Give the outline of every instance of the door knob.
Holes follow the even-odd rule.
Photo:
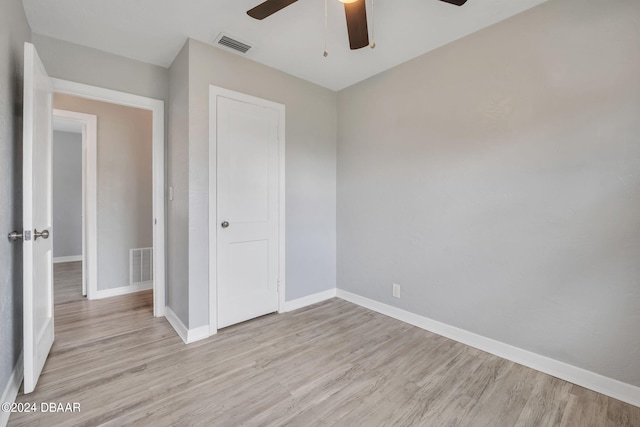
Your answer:
[[[224,228],[225,228],[229,227],[229,223],[228,221],[224,221],[221,223],[221,227]]]
[[[36,240],[39,238],[37,237],[42,237],[44,239],[48,239],[49,235],[49,231],[48,230],[44,230],[40,232],[37,231],[37,229],[34,229],[34,240]]]
[[[8,236],[9,240],[13,242],[23,238],[23,234],[18,232],[19,231],[12,231]]]

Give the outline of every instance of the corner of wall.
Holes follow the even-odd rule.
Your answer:
[[[168,104],[168,141],[167,160],[168,164],[167,189],[172,196],[172,200],[167,200],[167,313],[172,312],[188,329],[189,323],[189,240],[188,236],[189,214],[188,198],[189,188],[188,176],[189,170],[188,158],[189,128],[189,45],[187,40],[169,67],[168,91],[169,95]]]

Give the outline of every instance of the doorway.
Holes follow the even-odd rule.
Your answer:
[[[87,296],[89,280],[97,280],[95,275],[89,274],[96,268],[86,255],[90,251],[95,253],[96,185],[94,175],[88,176],[87,171],[96,169],[97,130],[97,116],[53,108],[53,115],[53,201],[53,228],[55,232],[53,250],[54,276],[56,270],[63,271],[69,268],[79,269],[82,296]],[[76,263],[72,265],[58,265],[56,264]]]
[[[115,144],[126,144],[118,135],[132,134],[134,139],[140,131],[133,128],[136,121],[148,121],[146,129],[149,139],[147,165],[136,163],[137,154],[133,151],[128,155],[120,156],[117,146],[103,153],[101,169],[111,171],[111,176],[99,174],[98,151],[97,145],[86,144],[85,159],[85,228],[84,282],[88,299],[99,299],[153,288],[153,313],[155,317],[165,316],[165,174],[164,151],[164,105],[162,101],[52,78],[56,107],[69,107],[75,98],[96,111],[103,111],[106,107],[115,111],[102,120],[98,117],[99,126],[113,126],[119,133],[113,140]],[[124,211],[130,211],[129,220],[122,222],[119,218]],[[123,145],[119,151],[127,151],[128,147]],[[115,264],[108,262],[109,253]],[[99,130],[97,125],[95,130],[96,141]],[[99,191],[103,194],[100,202],[98,195]],[[137,179],[142,175],[149,178]],[[125,119],[118,122],[118,116]],[[148,191],[139,191],[142,187]]]
[[[285,273],[285,105],[212,86],[210,90],[209,199],[210,307],[210,334],[215,334],[218,329],[274,312],[284,311]]]
[[[54,122],[61,109],[68,111],[67,116],[81,112],[95,117],[98,124],[96,139],[87,144],[88,152],[93,158],[87,162],[84,175],[91,184],[87,186],[88,199],[93,206],[86,217],[90,250],[86,262],[89,278],[87,295],[89,299],[98,299],[152,289],[153,278],[151,268],[153,250],[152,171],[152,115],[150,111],[63,94],[54,94]],[[53,196],[54,204],[54,260],[70,261],[63,249],[72,250],[72,241],[79,233],[82,222],[71,205],[78,205],[78,197],[74,198],[74,190],[79,190],[81,178],[75,184],[71,178],[63,183],[56,182],[56,178],[63,179],[74,170],[80,170],[81,156],[68,150],[60,153],[68,144],[74,135],[68,132],[54,132],[53,152],[54,168]],[[75,254],[80,254],[80,240],[75,238]],[[73,165],[74,158],[78,164]]]

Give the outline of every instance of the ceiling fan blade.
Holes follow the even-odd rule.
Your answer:
[[[441,1],[452,4],[457,6],[461,6],[465,4],[467,0],[441,0]]]
[[[366,11],[366,0],[357,0],[356,2],[344,4],[349,37],[350,47],[353,50],[359,49],[369,45],[367,20]]]
[[[298,0],[268,0],[247,11],[247,14],[253,18],[260,20],[264,19],[269,16],[292,4]]]

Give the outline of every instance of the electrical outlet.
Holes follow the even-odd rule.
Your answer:
[[[399,284],[395,284],[394,282],[392,289],[393,297],[398,298],[400,298],[400,294],[401,288]]]

